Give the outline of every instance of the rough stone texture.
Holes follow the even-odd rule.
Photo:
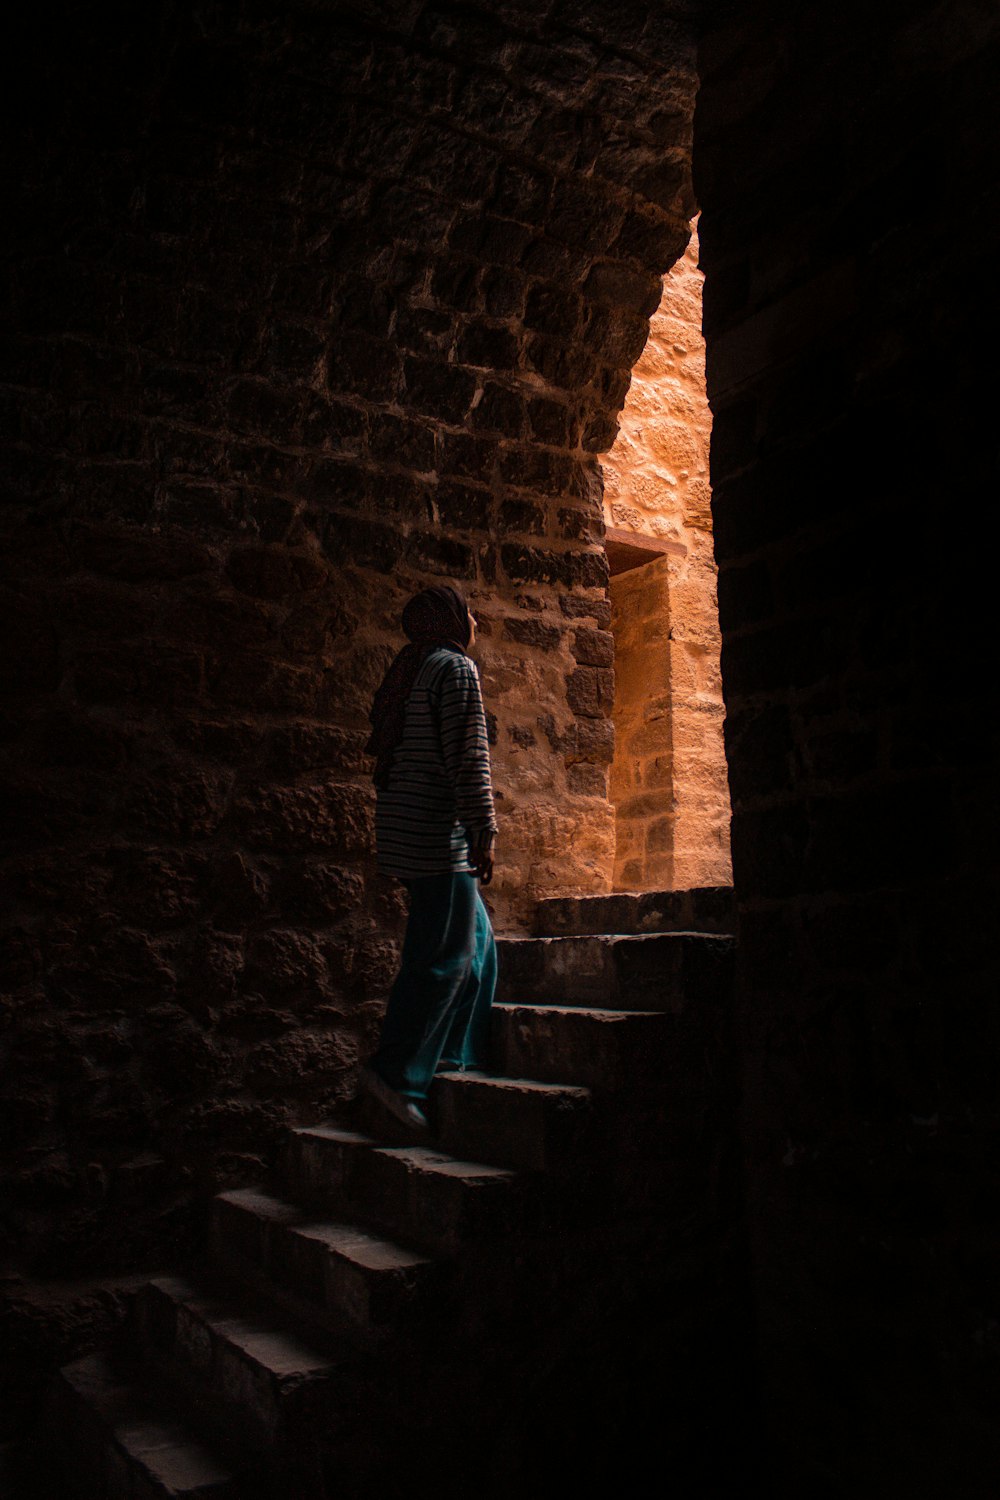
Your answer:
[[[338,1120],[291,1130],[266,1184],[215,1196],[208,1254],[180,1275],[157,1276],[140,1289],[116,1353],[75,1361],[55,1375],[37,1447],[86,1493],[161,1494],[143,1471],[202,1480],[198,1494],[305,1500],[413,1492],[415,1474],[430,1474],[441,1500],[572,1491],[642,1487],[642,1477],[661,1464],[679,1494],[724,1493],[755,1480],[756,1414],[749,1385],[740,1201],[732,1190],[736,1152],[730,937],[663,933],[603,941],[630,950],[615,963],[626,990],[654,1010],[555,1005],[543,988],[528,1005],[497,1005],[492,1020],[494,1073],[445,1073],[435,1081],[428,1105],[437,1122],[436,1139],[417,1144],[369,1098]],[[560,943],[528,937],[525,972],[557,978],[547,957]],[[719,1410],[729,1410],[728,1442],[705,1451],[704,1430]],[[668,978],[656,958],[666,945],[676,950]],[[704,907],[709,892],[667,906]],[[564,939],[562,947],[593,947],[596,940]],[[651,908],[642,898],[618,897],[618,904]]]
[[[446,6],[401,2],[197,11],[160,0],[103,27],[82,14],[26,16],[16,68],[28,85],[16,113],[5,283],[3,592],[3,916],[5,1252],[22,1268],[56,1276],[147,1263],[194,1234],[203,1194],[247,1180],[285,1123],[330,1108],[354,1088],[354,1063],[374,1039],[403,916],[399,892],[374,877],[366,711],[396,646],[400,605],[417,586],[450,577],[466,588],[482,624],[480,659],[492,725],[502,841],[492,899],[499,924],[525,923],[536,894],[610,887],[615,829],[606,791],[612,685],[598,434],[614,423],[665,272],[685,247],[693,208],[687,164],[696,75],[691,24],[640,5],[619,33],[597,4]]]
[[[11,59],[28,86],[11,115],[15,173],[5,208],[15,253],[5,264],[4,757],[4,1248],[53,1275],[173,1253],[190,1237],[192,1201],[253,1175],[289,1115],[325,1107],[376,1024],[400,903],[373,883],[362,812],[364,712],[403,589],[441,572],[464,579],[495,625],[483,648],[496,705],[510,848],[524,888],[556,889],[580,868],[604,869],[608,815],[562,782],[572,766],[610,763],[610,720],[572,715],[564,696],[576,628],[609,629],[593,454],[606,451],[628,383],[636,318],[651,315],[694,208],[683,171],[693,84],[682,6],[500,5],[456,11],[374,0],[366,10],[142,7],[101,36],[90,11],[23,11],[38,46]],[[985,534],[995,482],[995,351],[997,12],[972,0],[764,4],[716,8],[703,40],[696,155],[713,428],[712,478],[740,932],[745,1148],[765,1397],[791,1495],[989,1494],[996,1474],[996,767],[988,720],[995,587]],[[590,1304],[558,1331],[581,1423],[605,1424],[608,1370]],[[334,1088],[301,1076],[294,1052],[278,1081],[249,1085],[249,1054],[300,1027],[341,1049]],[[565,1361],[532,1363],[524,1386],[537,1456],[555,1458],[547,1398]],[[342,846],[297,846],[323,786],[358,813]],[[524,616],[565,632],[553,652],[504,636],[498,622]],[[644,1419],[663,1423],[662,1348],[654,1349]],[[295,807],[279,838],[253,821]]]
[[[705,353],[702,332],[702,284],[696,231],[684,256],[665,280],[661,302],[651,321],[648,341],[635,367],[615,443],[603,460],[605,521],[617,529],[671,540],[678,548],[659,559],[613,577],[611,584],[616,677],[615,711],[616,755],[610,779],[616,814],[615,889],[683,888],[730,881],[729,802],[722,728],[724,712],[719,664],[720,640],[711,526],[709,472],[710,411],[705,391]]]
[[[995,619],[994,556],[982,535],[996,482],[995,321],[986,304],[1000,249],[995,163],[1000,13],[976,4],[852,4],[774,4],[722,11],[704,38],[695,145],[712,423],[712,488],[722,630],[745,1059],[746,1140],[763,1362],[775,1453],[787,1467],[787,1494],[990,1494],[998,1468],[997,1209],[996,744],[988,725]],[[959,227],[960,267],[948,255]]]
[[[733,933],[736,919],[734,896],[731,886],[720,886],[677,891],[656,891],[637,894],[626,893],[584,898],[552,898],[539,902],[533,931],[539,937],[594,933],[644,933],[688,930],[701,933]]]
[[[709,452],[712,419],[705,390],[705,345],[702,330],[702,273],[699,268],[699,239],[695,220],[687,250],[664,281],[661,300],[650,321],[648,338],[637,360],[613,448],[601,459],[605,479],[604,512],[609,525],[691,545],[690,529],[710,536],[712,527]],[[705,558],[711,570],[711,547]]]

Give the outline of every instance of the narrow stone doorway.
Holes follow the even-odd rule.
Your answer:
[[[634,370],[615,445],[604,457],[606,546],[611,575],[612,628],[615,639],[615,751],[608,792],[615,809],[616,850],[613,880],[615,890],[673,889],[730,884],[730,808],[724,749],[719,627],[711,523],[709,463],[711,416],[706,397],[697,224],[687,252],[665,279],[663,298],[651,322],[649,340]]]

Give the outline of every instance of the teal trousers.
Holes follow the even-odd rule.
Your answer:
[[[485,1067],[488,1052],[490,1015],[497,974],[496,948],[491,923],[473,874],[455,873],[423,877],[406,882],[410,905],[399,970],[389,996],[379,1044],[370,1064],[391,1088],[416,1101],[425,1098],[437,1068],[466,1069]]]

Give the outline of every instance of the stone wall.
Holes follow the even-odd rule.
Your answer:
[[[747,1154],[765,1390],[789,1495],[990,1494],[998,1468],[997,1215],[996,745],[987,726],[995,634],[993,554],[982,538],[996,485],[995,320],[987,305],[1000,249],[995,160],[1000,12],[968,3],[851,4],[783,3],[721,8],[704,41],[695,143],[712,427],[712,480],[740,938]]]
[[[616,815],[614,890],[645,889],[674,890],[674,740],[672,710],[674,705],[671,666],[670,566],[667,556],[617,575],[611,580],[612,628],[615,644],[615,756],[611,767],[610,792]]]
[[[191,1206],[225,1183],[252,1177],[289,1118],[320,1115],[352,1091],[354,1061],[373,1041],[401,930],[401,894],[374,876],[365,713],[395,647],[401,602],[429,580],[453,579],[467,590],[481,623],[483,677],[493,730],[501,840],[493,899],[499,924],[517,924],[540,892],[608,887],[614,844],[605,778],[612,751],[610,623],[598,453],[606,449],[666,271],[687,244],[692,203],[687,160],[696,73],[686,7],[640,6],[619,17],[583,3],[434,5],[400,0],[262,10],[249,5],[197,10],[162,0],[97,28],[90,14],[26,17],[8,278],[4,474],[5,627],[3,988],[7,1005],[2,1113],[6,1249],[16,1266],[56,1276],[168,1260],[192,1232]]]
[[[611,579],[616,650],[615,755],[611,793],[616,809],[615,888],[689,888],[730,883],[729,802],[724,749],[720,646],[709,488],[710,411],[705,390],[705,352],[702,331],[702,284],[696,231],[687,251],[667,277],[645,348],[636,365],[614,445],[603,458],[605,520],[616,529],[672,542],[663,559]]]

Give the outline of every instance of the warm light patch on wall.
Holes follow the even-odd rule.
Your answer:
[[[730,883],[729,802],[722,732],[723,716],[715,563],[712,548],[709,472],[710,410],[706,399],[704,343],[701,332],[701,286],[696,231],[686,254],[665,279],[662,301],[652,320],[649,340],[634,370],[615,445],[603,459],[613,622],[616,646],[615,756],[609,791],[616,810],[615,889],[679,888]]]

